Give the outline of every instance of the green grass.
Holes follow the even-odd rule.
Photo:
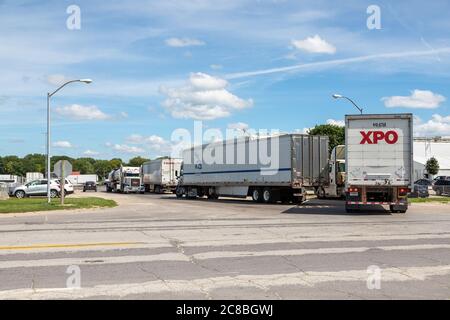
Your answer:
[[[65,198],[65,206],[61,206],[60,199],[52,199],[52,203],[48,204],[46,198],[35,198],[17,199],[13,198],[6,200],[0,202],[0,214],[9,213],[14,213],[37,212],[42,211],[65,210],[83,209],[100,208],[111,208],[117,206],[116,201],[95,197],[91,197],[87,198]]]
[[[423,198],[409,198],[408,200],[412,203],[437,203],[435,202],[444,203],[450,203],[450,197],[439,197],[435,196],[437,197]]]

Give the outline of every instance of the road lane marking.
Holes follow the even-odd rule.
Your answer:
[[[144,244],[143,242],[107,242],[105,243],[90,243],[68,244],[43,244],[39,245],[19,246],[0,246],[0,251],[13,250],[25,250],[44,249],[73,248],[73,249],[82,248],[97,247],[120,246],[128,246]]]
[[[327,282],[361,282],[365,284],[367,280],[367,269],[362,270],[326,271],[314,271],[265,275],[246,275],[203,278],[187,280],[157,280],[139,283],[100,285],[78,289],[56,288],[32,289],[17,289],[0,291],[0,299],[74,299],[83,299],[95,297],[125,297],[129,295],[144,295],[166,293],[188,294],[209,292],[225,288],[247,288],[269,290],[273,287],[290,286],[312,287]],[[398,268],[386,268],[381,270],[383,283],[393,282],[424,281],[434,276],[446,276],[450,274],[450,265]]]
[[[450,244],[421,244],[419,245],[409,245],[387,246],[363,247],[345,247],[325,248],[303,249],[278,250],[262,251],[222,251],[198,253],[193,255],[194,259],[202,260],[222,258],[258,257],[267,256],[297,256],[313,254],[326,254],[349,253],[360,253],[372,250],[393,251],[397,250],[401,251],[420,250],[450,249]]]
[[[52,259],[23,260],[9,261],[0,261],[0,269],[43,267],[65,266],[72,265],[92,265],[91,259],[99,262],[94,265],[124,264],[129,263],[162,262],[160,261],[181,261],[202,260],[232,258],[272,257],[279,256],[294,256],[351,253],[362,253],[371,250],[392,251],[396,250],[401,251],[424,250],[450,249],[450,244],[426,244],[422,245],[385,246],[373,247],[345,247],[323,248],[282,250],[259,251],[227,251],[207,252],[190,255],[182,253],[165,253],[150,255],[130,255],[103,257],[60,258]]]

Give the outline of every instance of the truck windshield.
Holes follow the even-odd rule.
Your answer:
[[[136,174],[128,173],[124,175],[127,177],[140,177],[140,174]]]

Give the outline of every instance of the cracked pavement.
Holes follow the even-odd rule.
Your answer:
[[[346,215],[341,201],[313,200],[301,207],[290,205],[259,205],[246,200],[177,200],[173,195],[127,195],[103,193],[99,195],[117,200],[120,206],[112,209],[6,215],[0,216],[0,299],[299,299],[450,299],[450,206],[441,204],[421,204],[412,206],[406,215],[391,215],[382,210],[366,212],[356,215]],[[67,288],[68,268],[71,264],[79,266],[81,288]],[[380,271],[379,289],[368,290],[368,266],[378,266]]]

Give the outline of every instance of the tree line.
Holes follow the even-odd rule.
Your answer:
[[[127,166],[134,166],[138,167],[151,159],[140,157],[135,157],[126,162],[119,158],[115,158],[110,160],[99,160],[87,157],[81,158],[73,158],[65,156],[53,156],[51,159],[51,167],[53,171],[54,164],[60,160],[68,160],[73,165],[73,171],[77,171],[83,174],[96,174],[103,179],[112,170],[118,168],[122,165]],[[25,176],[27,172],[39,172],[44,174],[46,170],[46,155],[40,154],[29,154],[22,158],[15,156],[8,156],[0,157],[0,174],[4,174],[21,176]]]
[[[127,166],[139,167],[145,162],[151,160],[139,156],[131,159],[126,163],[119,158],[115,158],[110,160],[99,160],[86,157],[77,159],[65,156],[55,156],[51,158],[51,169],[58,160],[67,160],[72,163],[74,171],[78,171],[82,174],[96,174],[103,179],[112,170],[118,168],[122,165]],[[24,176],[28,172],[38,172],[45,173],[46,169],[46,156],[42,154],[30,154],[22,158],[15,156],[10,156],[0,157],[0,174],[6,174]],[[345,143],[345,131],[344,127],[328,124],[318,125],[307,132],[311,135],[324,135],[329,136],[330,142],[329,144],[330,152],[334,147]]]

